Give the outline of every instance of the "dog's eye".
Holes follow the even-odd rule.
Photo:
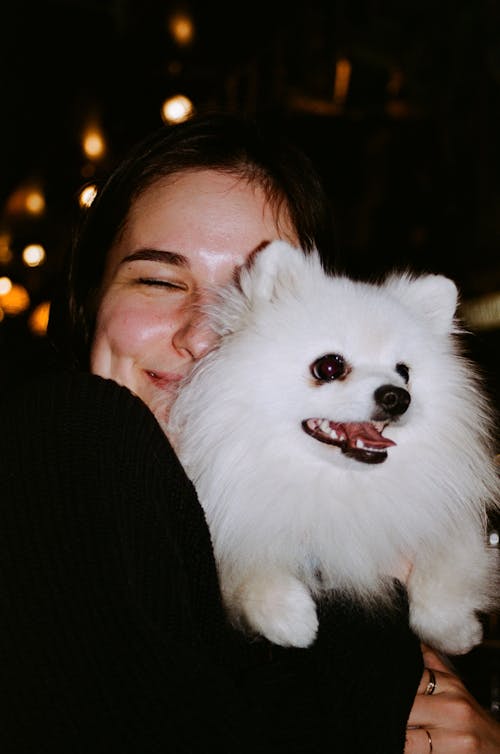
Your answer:
[[[409,372],[410,372],[409,368],[406,364],[402,363],[398,363],[397,365],[396,363],[396,370],[399,375],[403,378],[406,383],[408,383],[409,379]]]
[[[345,362],[343,357],[338,354],[327,354],[314,361],[310,367],[312,375],[318,380],[323,381],[332,381],[344,375],[345,371]]]

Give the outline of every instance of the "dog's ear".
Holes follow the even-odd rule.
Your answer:
[[[286,286],[288,290],[293,290],[296,282],[303,275],[306,264],[305,259],[305,252],[284,241],[278,240],[266,245],[252,253],[245,264],[237,270],[237,282],[241,291],[249,302],[264,301],[270,301],[276,294],[281,286]]]
[[[458,291],[454,282],[445,276],[436,274],[427,274],[415,276],[410,273],[390,275],[386,280],[384,285],[389,292],[397,296],[404,305],[409,307],[419,316],[424,316],[431,324],[435,332],[442,334],[457,331],[455,323],[455,315],[458,303]]]
[[[305,252],[284,241],[274,241],[262,245],[251,254],[244,264],[236,269],[231,282],[221,287],[212,288],[208,297],[208,302],[204,307],[204,311],[209,317],[213,330],[219,335],[226,335],[240,329],[245,323],[252,309],[260,303],[271,301],[278,294],[281,287],[285,287],[290,292],[296,288],[297,281],[303,277],[307,265]]]

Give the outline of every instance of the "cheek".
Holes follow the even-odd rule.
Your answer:
[[[171,312],[167,313],[164,307],[156,307],[150,304],[146,306],[140,304],[123,306],[119,303],[109,303],[103,305],[98,317],[94,343],[105,342],[114,354],[129,356],[139,355],[149,350],[153,352],[158,343],[164,348],[169,346],[175,331],[175,317]]]

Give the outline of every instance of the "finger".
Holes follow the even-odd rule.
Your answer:
[[[437,734],[433,731],[421,728],[407,730],[406,737],[406,741],[404,750],[404,754],[437,754],[436,742]]]
[[[443,657],[430,647],[428,645],[422,644],[422,650],[424,665],[433,669],[447,673],[454,671],[451,663],[448,659]]]
[[[418,728],[430,726],[431,727],[437,726],[438,727],[442,726],[444,721],[448,722],[448,708],[446,695],[430,696],[419,694],[415,699],[408,720],[408,727]]]
[[[481,712],[478,704],[462,685],[457,684],[456,688],[452,688],[442,693],[430,695],[417,695],[412,706],[408,720],[408,727],[426,728],[430,730],[439,729],[441,733],[446,730],[450,733],[454,731],[467,731],[471,721],[478,718]],[[455,680],[450,677],[450,684]]]
[[[443,690],[443,685],[441,682],[441,687],[438,691],[438,682],[439,672],[432,669],[432,666],[426,666],[422,674],[417,691],[417,694],[431,695],[434,693],[441,693]]]
[[[458,693],[465,688],[460,678],[451,672],[444,672],[434,669],[430,666],[424,668],[417,690],[417,696],[435,697],[438,695],[448,692]]]

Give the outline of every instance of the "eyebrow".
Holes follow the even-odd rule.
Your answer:
[[[120,265],[130,262],[137,261],[151,261],[183,267],[189,268],[190,264],[188,258],[178,253],[164,250],[159,250],[146,248],[144,249],[140,249],[125,257],[120,261]]]

